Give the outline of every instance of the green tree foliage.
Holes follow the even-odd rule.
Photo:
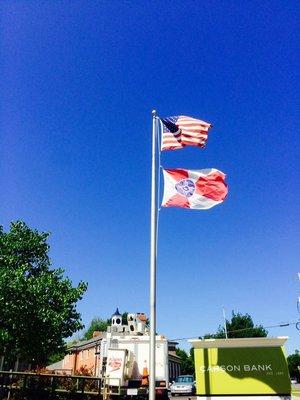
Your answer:
[[[248,314],[235,313],[233,310],[231,320],[226,320],[226,324],[228,336],[228,338],[239,338],[260,337],[266,337],[268,333],[263,327],[262,325],[254,325],[252,317]],[[215,334],[206,334],[203,338],[225,338],[225,330],[223,326],[220,326]]]
[[[10,231],[6,232],[0,225],[0,354],[5,353],[5,360],[18,358],[27,360],[34,365],[44,365],[50,356],[62,352],[65,346],[64,338],[68,337],[82,328],[81,318],[76,309],[76,304],[82,297],[87,288],[87,284],[81,281],[75,288],[69,279],[64,277],[62,269],[51,269],[51,262],[49,258],[49,245],[47,241],[49,234],[29,228],[24,222],[11,222]]]
[[[176,355],[180,357],[181,359],[181,374],[183,374],[194,375],[195,369],[194,363],[193,348],[191,348],[190,352],[190,356],[185,350],[178,348],[176,350]]]
[[[128,321],[127,320],[128,312],[124,312],[123,314],[122,312],[122,323],[123,325],[127,325]]]
[[[296,350],[294,354],[288,356],[287,359],[289,371],[291,378],[293,378],[297,379],[298,382],[300,382],[300,370],[299,372],[300,364],[300,354],[299,350]]]
[[[104,320],[98,317],[94,317],[96,318],[93,318],[88,328],[85,332],[83,336],[83,340],[87,340],[92,338],[93,336],[93,332],[96,331],[106,332],[108,325],[108,320]]]
[[[106,332],[107,328],[107,327],[111,325],[111,318],[105,320],[99,317],[94,317],[91,322],[88,328],[85,332],[82,339],[85,340],[91,339],[94,331]],[[124,312],[123,314],[122,312],[122,323],[123,325],[127,325],[127,318],[128,312]]]

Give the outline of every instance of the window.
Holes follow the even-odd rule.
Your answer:
[[[194,382],[194,380],[193,376],[178,376],[176,380],[176,382],[185,383],[190,383]]]

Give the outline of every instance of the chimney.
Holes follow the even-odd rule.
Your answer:
[[[97,337],[102,335],[102,332],[98,331],[94,331],[93,334],[93,338]]]
[[[147,318],[145,314],[146,313],[137,313],[137,317],[141,322],[145,323],[147,322]]]

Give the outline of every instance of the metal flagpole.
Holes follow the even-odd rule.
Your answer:
[[[156,169],[157,165],[156,155],[157,147],[157,114],[155,109],[152,112],[152,167],[151,190],[151,228],[150,251],[150,348],[149,383],[149,400],[155,400],[155,362],[156,364],[155,355],[156,345],[155,341],[156,337],[156,280],[157,242],[157,189],[156,187],[157,173]]]

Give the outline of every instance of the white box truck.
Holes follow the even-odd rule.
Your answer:
[[[148,395],[149,348],[149,335],[134,335],[130,334],[118,335],[113,335],[107,332],[107,337],[103,339],[101,345],[99,369],[98,368],[97,375],[102,377],[107,389],[111,388],[112,393],[118,393],[122,396],[126,395],[143,397]],[[157,396],[168,399],[169,368],[168,341],[164,336],[156,335],[156,392]]]

